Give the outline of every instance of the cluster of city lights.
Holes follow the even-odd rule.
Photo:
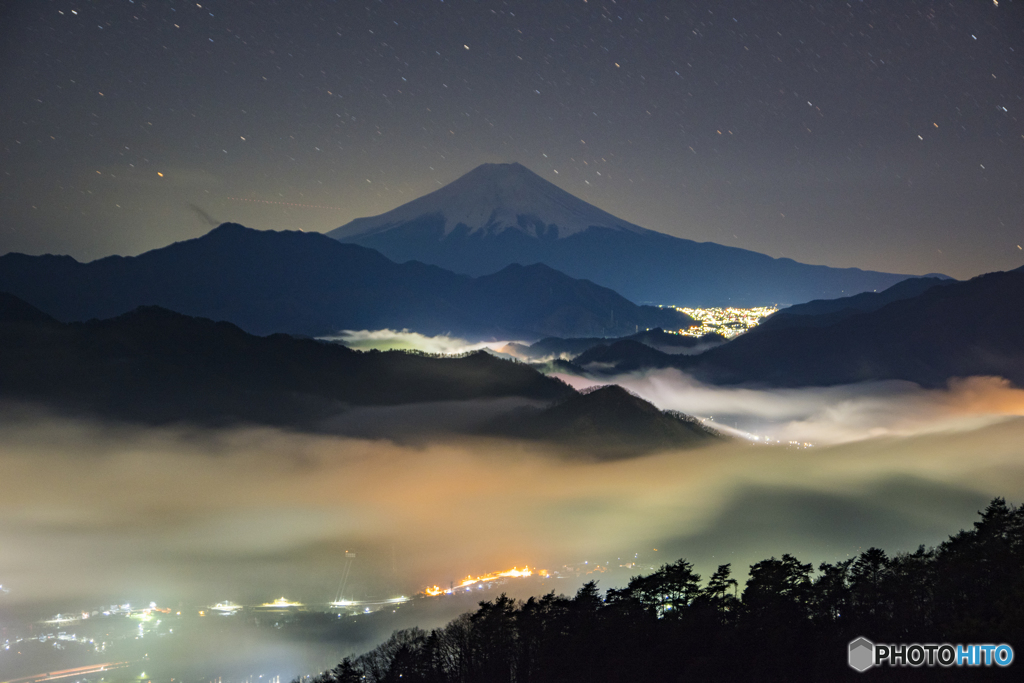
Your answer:
[[[776,306],[766,306],[750,308],[694,308],[670,306],[696,320],[699,324],[688,329],[677,331],[681,335],[698,337],[714,333],[718,334],[728,339],[738,336],[759,324],[763,319],[779,310]]]
[[[430,596],[435,596],[445,594],[451,594],[456,591],[461,590],[470,590],[472,586],[489,582],[513,578],[520,578],[532,576],[535,572],[527,566],[520,570],[516,567],[510,570],[501,571],[475,577],[469,575],[459,583],[446,589],[441,588],[436,585],[424,589],[423,594]],[[541,570],[536,573],[541,576],[547,576],[547,571]]]

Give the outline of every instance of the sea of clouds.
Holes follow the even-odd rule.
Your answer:
[[[346,551],[358,553],[349,584],[366,596],[406,592],[516,565],[554,569],[590,561],[619,570],[599,577],[602,589],[682,556],[706,574],[728,561],[741,578],[751,562],[788,552],[813,563],[848,558],[874,545],[895,553],[937,543],[976,520],[976,512],[996,495],[1020,504],[1024,483],[1024,392],[996,378],[967,378],[938,391],[897,382],[786,390],[708,387],[672,370],[615,379],[658,406],[704,417],[745,437],[694,450],[671,450],[609,463],[569,457],[542,443],[449,435],[443,429],[422,440],[391,438],[387,424],[417,423],[406,412],[417,409],[421,425],[442,421],[443,414],[475,411],[469,405],[363,410],[358,419],[379,425],[361,438],[260,428],[208,429],[185,425],[151,428],[63,417],[25,406],[3,405],[0,441],[0,583],[12,592],[0,596],[0,616],[59,604],[79,608],[131,599],[198,606],[226,599],[252,604],[284,595],[315,604],[334,599]],[[571,594],[579,582],[564,581],[543,588]],[[478,407],[484,415],[496,410],[494,402]],[[564,377],[581,389],[591,382]],[[783,444],[766,446],[765,435]]]

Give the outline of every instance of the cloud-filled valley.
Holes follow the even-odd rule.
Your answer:
[[[969,379],[944,392],[926,392],[902,386],[776,392],[720,391],[686,384],[679,376],[650,376],[623,383],[665,407],[695,411],[698,399],[710,411],[778,424],[776,435],[818,440],[814,448],[770,446],[742,441],[604,463],[562,458],[554,446],[510,440],[439,436],[412,444],[265,429],[213,429],[176,426],[157,429],[67,419],[20,409],[0,429],[0,510],[4,553],[0,570],[13,602],[110,600],[128,592],[178,600],[257,599],[286,592],[310,601],[328,601],[340,558],[354,547],[369,566],[389,567],[389,580],[404,591],[511,564],[552,565],[582,561],[607,561],[639,552],[648,564],[670,559],[667,550],[707,566],[727,551],[742,571],[764,548],[801,553],[814,560],[857,552],[834,537],[838,529],[859,542],[899,550],[905,542],[937,542],[987,498],[1021,490],[1024,472],[1014,455],[1024,431],[1019,392],[991,379]],[[754,535],[751,526],[761,508],[788,510]],[[843,515],[852,509],[865,521],[851,537]],[[382,590],[367,573],[365,591]]]

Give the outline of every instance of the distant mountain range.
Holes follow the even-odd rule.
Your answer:
[[[584,278],[614,290],[635,302],[695,306],[747,306],[796,303],[882,290],[912,276],[846,268],[842,269],[802,264],[787,258],[778,259],[747,250],[678,238],[633,225],[580,200],[518,164],[485,164],[434,192],[377,217],[357,219],[326,234],[339,240],[370,247],[399,262],[414,260],[472,275],[484,275],[513,264],[542,263],[576,278]]]
[[[158,305],[184,314],[231,322],[253,334],[287,333],[321,337],[343,330],[408,328],[427,335],[448,333],[478,338],[535,339],[546,336],[619,336],[651,327],[686,328],[695,321],[676,311],[636,305],[610,289],[567,276],[543,265],[512,265],[490,275],[474,278],[415,262],[396,264],[370,248],[339,242],[318,233],[258,231],[227,222],[200,238],[181,242],[134,257],[113,256],[82,264],[68,256],[8,254],[0,258],[0,291],[8,291],[64,322],[115,317],[144,305]]]
[[[761,325],[723,345],[696,356],[668,355],[629,340],[592,348],[571,362],[594,374],[629,372],[644,368],[676,367],[703,381],[718,384],[757,384],[773,386],[824,386],[870,380],[899,379],[912,381],[927,387],[943,387],[951,377],[1000,376],[1024,388],[1024,269],[992,273],[964,281],[936,281],[920,292],[917,284],[903,283],[892,290],[828,302],[818,302],[780,312]]]

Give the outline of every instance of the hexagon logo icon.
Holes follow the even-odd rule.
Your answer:
[[[860,637],[849,643],[848,654],[848,660],[849,666],[859,672],[863,672],[872,667],[874,662],[874,644],[863,637]]]

